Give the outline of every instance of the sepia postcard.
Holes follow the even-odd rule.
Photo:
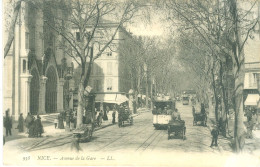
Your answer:
[[[260,166],[260,0],[254,0],[50,0],[2,0],[2,22],[1,27],[2,37],[1,100],[3,128],[2,159],[3,166],[160,166],[245,167]]]

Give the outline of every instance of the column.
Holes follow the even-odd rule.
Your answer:
[[[21,88],[22,86],[21,92],[21,96],[20,100],[21,108],[20,113],[23,113],[23,115],[27,115],[28,112],[30,112],[30,84],[32,76],[33,75],[28,74],[24,74],[20,76],[21,80]],[[17,117],[19,116],[17,115],[16,115]]]
[[[39,114],[46,114],[45,107],[45,99],[46,89],[46,85],[47,77],[43,76],[42,76],[40,80],[40,86],[39,101]]]
[[[63,88],[65,80],[62,78],[60,78],[58,83],[57,86],[58,90],[57,95],[57,111],[60,112],[64,110],[63,105],[64,96],[63,95]]]

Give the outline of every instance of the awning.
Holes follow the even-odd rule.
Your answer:
[[[257,94],[248,94],[248,95],[244,104],[248,106],[257,106],[259,99],[259,95]]]
[[[97,94],[95,100],[97,102],[111,103],[120,104],[124,102],[128,101],[128,99],[125,95],[119,94]]]

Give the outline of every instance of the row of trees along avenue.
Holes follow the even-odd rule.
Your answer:
[[[178,47],[179,59],[196,72],[200,81],[196,83],[198,88],[205,99],[210,99],[211,95],[206,93],[213,92],[216,122],[220,118],[225,119],[226,124],[225,129],[228,123],[227,115],[231,106],[234,110],[234,149],[239,152],[243,147],[244,142],[243,137],[244,135],[242,118],[243,116],[243,101],[242,97],[243,93],[244,71],[244,46],[249,37],[253,36],[260,19],[256,17],[252,9],[258,5],[258,1],[252,1],[248,2],[233,0],[215,0],[211,1],[205,0],[193,0],[185,1],[169,0],[158,2],[158,6],[167,12],[166,20],[172,23],[172,28],[176,29],[179,37]],[[224,111],[222,115],[218,115],[219,106]],[[227,93],[231,91],[231,95]],[[227,84],[229,81],[232,84]],[[230,85],[233,88],[230,90]]]

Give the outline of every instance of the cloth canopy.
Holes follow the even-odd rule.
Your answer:
[[[125,95],[119,94],[97,94],[96,97],[96,102],[112,103],[119,104],[123,103],[127,101],[128,101],[128,99]]]
[[[259,95],[257,94],[248,94],[248,95],[244,104],[244,105],[249,106],[257,106],[259,101]]]

